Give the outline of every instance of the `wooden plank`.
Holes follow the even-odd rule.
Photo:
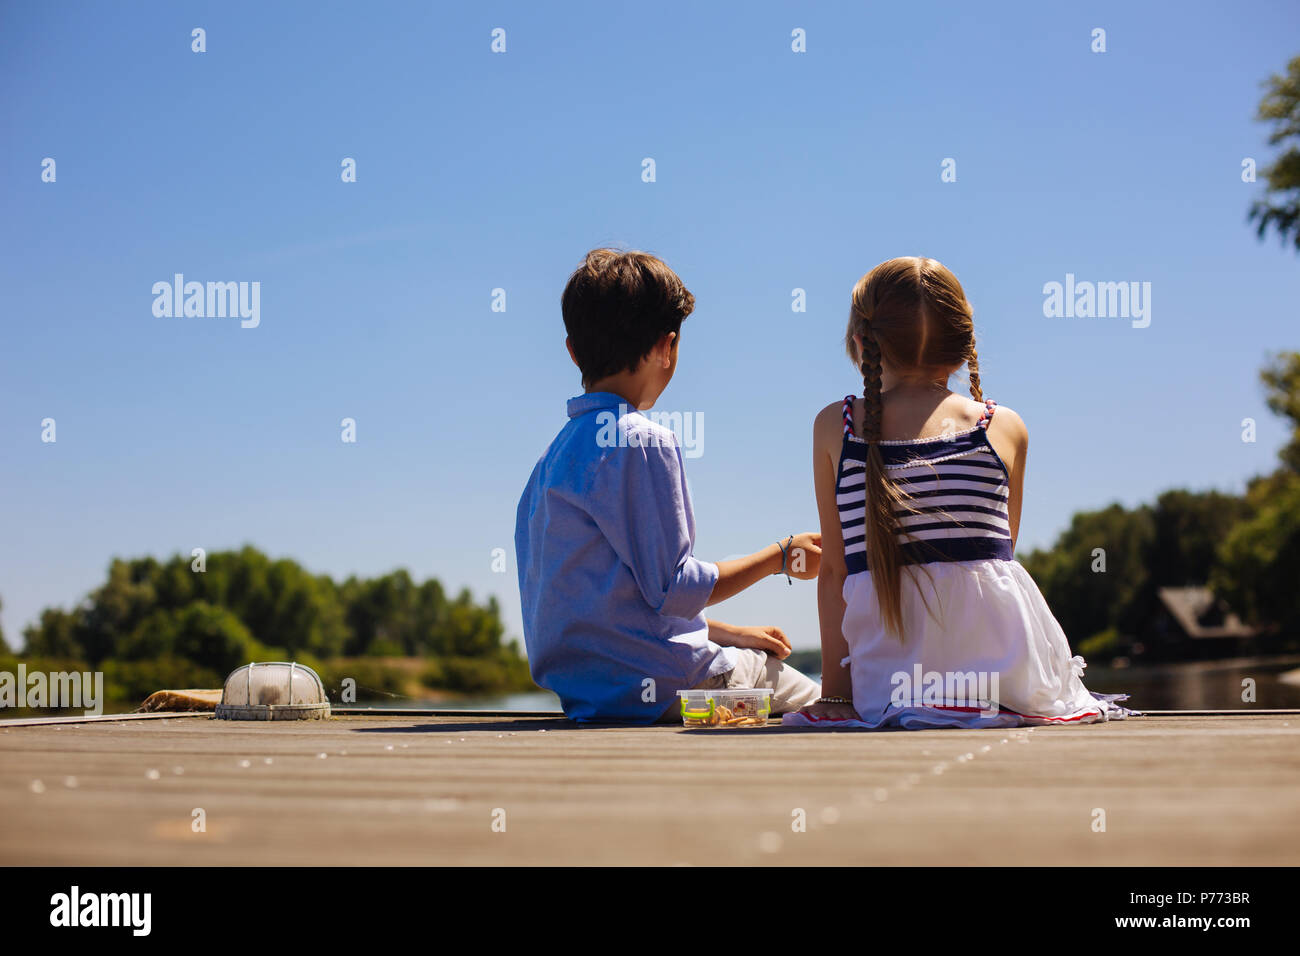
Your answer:
[[[177,712],[158,712],[103,715],[48,716],[9,719],[0,721],[0,728],[28,726],[60,725],[111,722],[130,720],[155,720],[169,718],[194,717],[211,719],[212,713],[199,711],[179,711]]]

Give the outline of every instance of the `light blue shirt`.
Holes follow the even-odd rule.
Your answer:
[[[568,400],[569,420],[534,469],[518,507],[515,538],[525,638],[533,680],[559,695],[566,715],[577,721],[653,722],[676,701],[676,693],[735,667],[731,651],[709,641],[704,609],[718,578],[717,565],[694,558],[695,524],[679,446],[672,431],[646,418],[615,393],[590,393]]]

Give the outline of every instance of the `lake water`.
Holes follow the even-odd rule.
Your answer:
[[[1085,678],[1088,688],[1099,693],[1130,693],[1129,706],[1139,710],[1235,710],[1300,708],[1300,676],[1287,680],[1282,679],[1283,673],[1300,667],[1300,657],[1262,661],[1243,660],[1216,662],[1200,662],[1112,669],[1089,666]],[[396,700],[385,702],[362,702],[375,707],[426,707],[450,710],[484,710],[561,712],[558,698],[547,690],[528,693],[493,696],[473,696],[437,701]],[[1243,680],[1254,680],[1254,702],[1242,702]]]
[[[1131,698],[1127,705],[1139,710],[1236,710],[1300,708],[1300,680],[1295,677],[1283,678],[1288,671],[1294,675],[1300,658],[1284,661],[1240,661],[1183,663],[1159,667],[1136,667],[1121,669],[1087,668],[1085,681],[1090,690],[1105,693],[1129,693]],[[1253,681],[1254,702],[1242,701],[1247,688],[1246,681]]]

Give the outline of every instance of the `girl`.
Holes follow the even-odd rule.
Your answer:
[[[1071,655],[1067,639],[1030,576],[1014,558],[1027,448],[1027,428],[1014,411],[982,397],[970,304],[954,274],[934,259],[903,257],[881,263],[855,285],[845,345],[864,378],[864,394],[829,405],[815,420],[814,469],[823,547],[819,584],[824,696],[817,703],[783,719],[793,725],[926,728],[1070,724],[1120,718],[1132,712],[1113,702],[1127,697],[1092,695],[1080,681],[1085,661]],[[973,401],[947,389],[949,376],[966,364]]]

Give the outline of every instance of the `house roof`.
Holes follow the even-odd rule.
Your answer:
[[[1245,623],[1206,587],[1165,587],[1158,589],[1158,597],[1186,634],[1193,639],[1216,638],[1246,638],[1256,636],[1261,630]]]

